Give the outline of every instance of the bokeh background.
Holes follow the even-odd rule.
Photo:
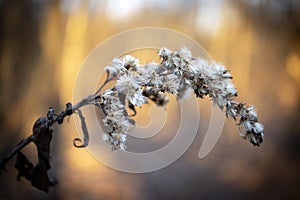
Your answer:
[[[0,175],[0,199],[284,199],[298,199],[300,195],[300,34],[300,0],[242,0],[236,1],[214,0],[210,1],[176,0],[114,0],[108,1],[86,0],[23,0],[0,0],[0,155],[4,155],[22,138],[30,134],[35,119],[46,113],[49,106],[54,106],[58,110],[62,110],[65,103],[72,100],[73,85],[80,66],[90,51],[98,44],[113,35],[129,29],[150,26],[169,28],[186,34],[198,41],[207,51],[213,59],[221,62],[230,69],[239,93],[239,101],[255,104],[261,120],[265,125],[266,139],[261,147],[256,148],[238,136],[234,122],[227,120],[221,136],[216,146],[208,156],[201,160],[197,156],[204,132],[210,117],[209,101],[204,99],[201,109],[201,124],[197,138],[185,154],[173,164],[161,170],[145,174],[127,174],[108,168],[93,158],[86,150],[73,148],[72,139],[77,136],[73,120],[56,128],[52,149],[52,167],[50,174],[59,180],[58,185],[50,189],[48,195],[33,188],[24,180],[17,182],[13,159],[7,166],[8,173]],[[28,146],[23,150],[36,162],[34,146]]]

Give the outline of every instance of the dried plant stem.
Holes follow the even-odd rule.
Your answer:
[[[17,178],[24,177],[35,187],[43,191],[48,192],[48,188],[54,184],[48,176],[47,172],[50,168],[50,143],[52,139],[52,125],[55,123],[62,124],[65,117],[75,113],[79,116],[84,139],[76,138],[73,141],[74,147],[81,148],[86,147],[89,142],[88,128],[83,114],[80,109],[84,106],[89,105],[94,105],[103,112],[105,116],[102,120],[104,127],[104,132],[102,140],[110,144],[113,150],[125,150],[127,133],[135,126],[135,122],[132,118],[136,113],[135,107],[139,107],[151,100],[158,106],[165,106],[169,101],[167,94],[172,94],[176,96],[177,100],[185,99],[192,90],[198,98],[209,97],[215,105],[225,112],[226,116],[238,122],[238,130],[241,137],[250,141],[254,146],[258,146],[263,142],[264,134],[264,126],[259,122],[255,108],[244,103],[239,103],[234,100],[237,96],[237,91],[231,80],[233,78],[228,70],[222,64],[200,58],[193,58],[189,49],[185,47],[177,51],[173,52],[163,47],[158,53],[162,63],[157,63],[139,64],[138,60],[131,56],[127,55],[122,58],[115,58],[110,65],[106,67],[107,77],[101,86],[92,94],[84,98],[75,104],[67,103],[65,109],[59,115],[55,114],[54,109],[50,107],[46,117],[40,117],[34,124],[32,134],[18,143],[15,148],[0,160],[0,173],[6,170],[4,165],[16,155],[17,161],[15,166],[19,172]],[[20,150],[32,142],[37,146],[39,163],[34,166]],[[113,79],[116,85],[103,91],[102,90]],[[133,111],[133,115],[128,115],[127,108]]]
[[[33,141],[33,137],[35,136],[31,135],[30,136],[26,138],[21,140],[9,153],[0,160],[0,172],[1,174],[1,170],[8,171],[5,168],[5,164],[9,161],[22,149],[26,146]]]
[[[95,95],[90,95],[84,98],[80,101],[74,105],[72,107],[73,112],[84,106],[91,104],[96,97]]]
[[[47,125],[50,127],[51,126],[55,123],[57,122],[59,124],[63,123],[63,120],[65,116],[72,115],[75,111],[79,111],[79,107],[80,108],[87,105],[92,104],[96,97],[96,95],[89,95],[81,100],[73,106],[69,103],[67,104],[67,108],[58,115],[51,121],[49,121]],[[5,167],[6,164],[19,152],[26,146],[32,142],[33,142],[35,137],[37,137],[37,135],[32,134],[26,138],[21,140],[12,150],[3,157],[0,160],[0,173],[3,171],[7,171]],[[97,91],[99,92],[104,86],[106,83],[110,81],[111,80],[106,80],[103,85],[101,85]],[[73,112],[70,112],[70,110],[67,110],[71,108]],[[78,141],[78,137],[74,140]]]

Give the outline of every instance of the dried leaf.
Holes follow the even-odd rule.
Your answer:
[[[15,166],[18,171],[17,180],[20,181],[22,176],[23,177],[29,181],[31,181],[32,186],[33,186],[42,191],[47,192],[49,191],[49,187],[55,185],[57,181],[50,181],[47,171],[45,163],[43,161],[41,162],[39,161],[37,165],[34,168],[33,165],[22,152],[18,152],[17,156],[17,160]]]
[[[52,129],[48,127],[48,119],[45,117],[40,117],[35,123],[33,127],[33,135],[35,136],[33,140],[37,148],[39,161],[45,163],[45,166],[47,170],[50,169],[50,143],[52,139],[52,134],[53,130]]]
[[[33,127],[33,141],[37,148],[38,154],[38,163],[34,168],[33,165],[22,152],[18,152],[17,156],[17,160],[15,166],[18,171],[17,179],[20,180],[21,177],[25,177],[27,180],[31,181],[31,185],[42,191],[48,192],[50,186],[54,185],[56,183],[49,180],[47,170],[51,169],[50,162],[50,143],[52,139],[52,134],[53,130],[48,126],[48,119],[45,117],[40,117],[35,123]]]
[[[134,105],[133,104],[129,102],[128,108],[133,111],[133,114],[129,116],[131,116],[132,117],[136,115],[137,113],[137,112]]]
[[[81,142],[83,141],[79,138],[75,138],[73,141],[73,145],[78,148],[83,148],[87,146],[89,142],[89,135],[87,127],[85,120],[85,117],[83,115],[81,110],[79,109],[78,108],[77,112],[80,118],[81,122],[81,128],[83,132],[84,138],[83,143]],[[75,142],[78,142],[82,143],[82,144],[78,144]]]
[[[20,181],[21,179],[19,178],[23,177],[27,178],[26,179],[30,181],[31,179],[32,172],[33,168],[33,165],[27,158],[23,153],[19,152],[18,151],[15,167],[18,171],[17,180]]]

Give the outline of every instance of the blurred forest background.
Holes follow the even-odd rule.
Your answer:
[[[72,139],[77,136],[73,120],[60,127],[56,126],[52,148],[52,167],[50,174],[59,180],[58,185],[50,189],[48,194],[43,193],[32,187],[24,179],[17,183],[13,160],[7,165],[8,173],[0,175],[0,199],[245,199],[298,199],[300,195],[300,77],[300,0],[242,0],[236,1],[214,0],[210,1],[176,0],[114,0],[108,1],[86,0],[0,0],[0,147],[0,155],[5,155],[20,139],[29,135],[36,118],[46,113],[49,106],[54,106],[57,111],[64,109],[64,104],[72,99],[73,84],[81,64],[92,49],[98,44],[113,35],[129,29],[150,26],[169,28],[186,34],[198,41],[208,52],[212,58],[228,67],[234,77],[234,82],[239,92],[239,100],[256,105],[261,122],[265,124],[266,139],[261,147],[256,148],[238,136],[234,122],[227,120],[221,137],[214,149],[206,158],[199,160],[197,156],[201,142],[201,127],[195,141],[185,154],[173,164],[161,170],[145,174],[129,174],[116,171],[105,166],[92,157],[85,149],[75,149],[72,144]],[[31,146],[23,150],[34,160],[35,148]],[[201,121],[209,120],[209,116],[201,116]]]

